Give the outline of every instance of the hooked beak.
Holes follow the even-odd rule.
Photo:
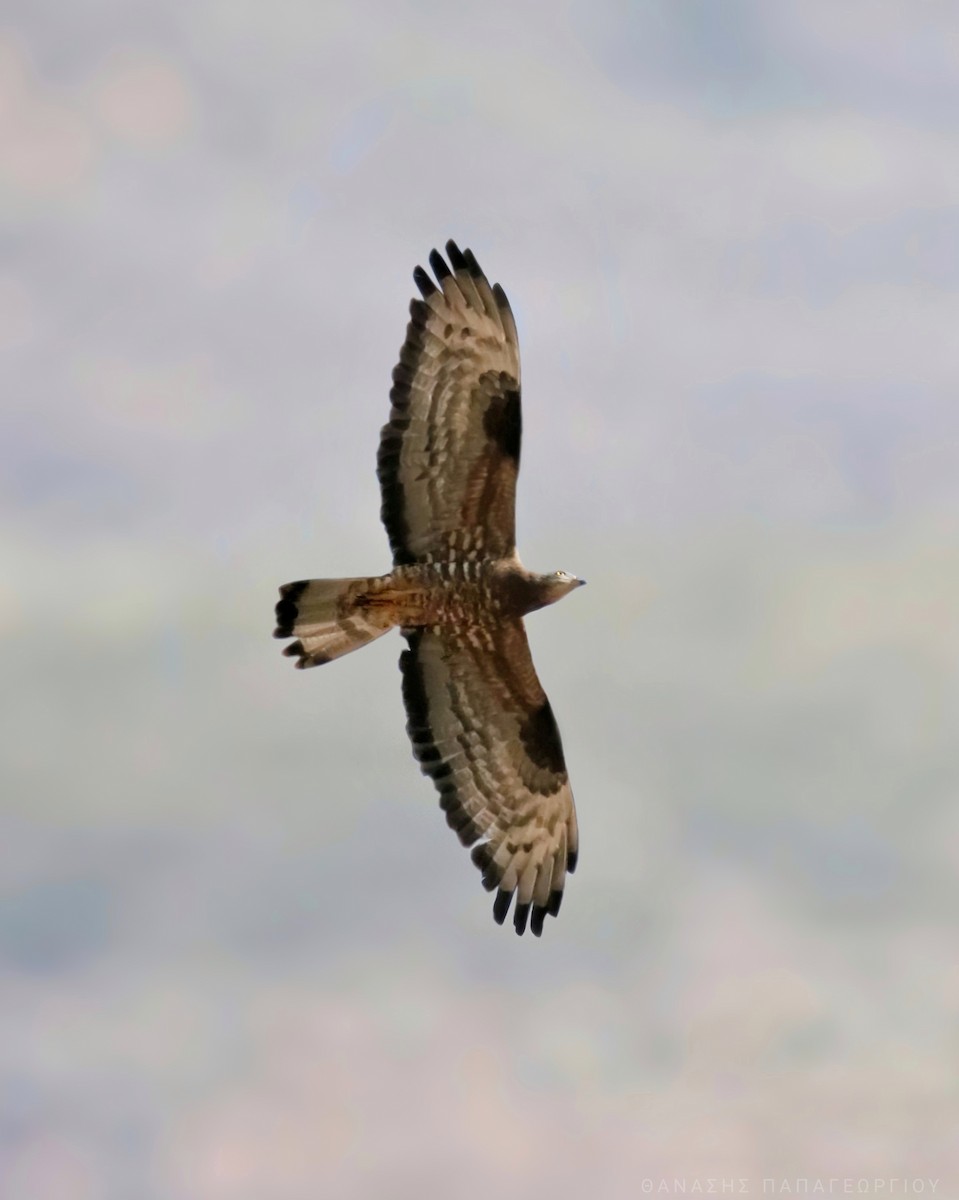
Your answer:
[[[587,581],[583,579],[578,579],[577,583],[579,587],[580,586],[584,586],[585,585]]]

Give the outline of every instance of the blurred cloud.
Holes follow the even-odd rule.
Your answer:
[[[0,99],[0,180],[11,199],[60,200],[89,178],[95,160],[95,142],[87,123],[56,90],[46,88],[37,80],[19,43],[5,38],[0,44],[0,78],[4,79]]]
[[[110,66],[98,74],[95,87],[95,109],[106,130],[114,137],[133,146],[147,149],[166,145],[182,137],[190,125],[192,100],[186,80],[174,65],[148,53],[140,54],[132,50],[117,50],[110,54]]]

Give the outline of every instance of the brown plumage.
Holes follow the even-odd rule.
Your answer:
[[[500,285],[490,286],[471,252],[447,242],[448,264],[435,249],[429,257],[435,281],[419,266],[413,276],[423,298],[412,300],[406,339],[394,370],[390,419],[381,432],[377,471],[382,491],[382,515],[393,553],[394,569],[383,577],[302,581],[281,587],[275,636],[297,639],[283,650],[302,668],[327,663],[399,626],[409,645],[400,658],[408,732],[422,770],[433,779],[449,823],[481,869],[485,887],[497,890],[493,917],[502,924],[515,894],[515,931],[541,933],[545,916],[558,914],[567,873],[575,868],[578,850],[577,822],[559,732],[549,703],[534,670],[522,617],[559,599],[583,582],[563,572],[537,576],[523,568],[515,548],[515,493],[521,442],[520,367],[516,326]]]

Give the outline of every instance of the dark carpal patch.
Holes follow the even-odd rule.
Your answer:
[[[565,764],[559,730],[548,698],[520,727],[520,739],[529,758],[538,767],[559,774],[565,773]]]
[[[504,389],[502,393],[492,399],[484,417],[484,430],[488,438],[496,444],[506,456],[518,463],[520,456],[522,425],[520,392],[515,386],[515,380],[505,373],[500,372],[499,385]],[[483,376],[480,383],[486,382],[487,377]]]

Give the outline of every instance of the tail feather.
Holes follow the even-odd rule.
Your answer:
[[[279,589],[281,597],[275,608],[277,624],[273,637],[297,639],[283,649],[284,655],[297,659],[296,666],[300,669],[324,664],[363,646],[387,632],[392,623],[385,620],[381,609],[366,607],[355,603],[377,580],[365,578],[302,581],[286,584]]]

